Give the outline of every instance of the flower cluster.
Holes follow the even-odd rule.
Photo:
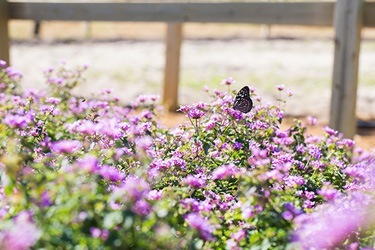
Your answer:
[[[13,69],[6,68],[6,63],[0,60],[0,118],[3,122],[0,127],[0,249],[48,248],[123,249],[247,249],[251,247],[266,249],[319,249],[342,248],[353,249],[374,247],[375,155],[355,147],[354,141],[343,138],[341,134],[327,127],[323,129],[324,135],[320,137],[307,134],[305,124],[298,120],[286,130],[281,128],[284,112],[279,105],[261,105],[260,98],[251,112],[246,114],[233,109],[233,96],[225,92],[214,90],[209,101],[181,107],[180,111],[187,115],[187,121],[172,128],[165,128],[158,120],[157,96],[141,96],[129,106],[121,105],[116,98],[109,98],[110,90],[104,99],[89,99],[72,95],[71,91],[80,81],[84,68],[70,70],[65,67],[46,70],[46,76],[51,90],[46,93],[30,91],[20,94],[13,90],[21,76]],[[229,88],[234,82],[232,77],[222,82]],[[279,97],[284,93],[284,85],[278,85]],[[308,123],[315,125],[317,120],[311,117]],[[252,96],[256,97],[255,89],[251,88]]]

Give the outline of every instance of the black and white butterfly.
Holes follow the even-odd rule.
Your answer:
[[[242,88],[237,94],[234,101],[234,105],[233,107],[234,109],[242,112],[242,113],[246,113],[250,112],[253,106],[253,103],[250,97],[249,88],[250,87],[246,86]]]

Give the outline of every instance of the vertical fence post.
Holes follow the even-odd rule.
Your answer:
[[[0,59],[7,61],[8,65],[10,64],[9,47],[9,42],[8,23],[8,15],[9,17],[8,9],[8,5],[7,0],[0,0]]]
[[[163,96],[163,103],[168,111],[176,111],[178,104],[178,86],[179,82],[180,60],[180,51],[182,39],[182,23],[167,23],[166,44],[166,56],[164,77]]]
[[[363,20],[363,0],[337,0],[335,5],[334,22],[335,34],[334,41],[335,45],[332,84],[331,109],[330,112],[330,127],[342,132],[345,137],[349,138],[353,138],[356,131],[356,98],[357,92],[358,70],[360,46],[362,22]]]

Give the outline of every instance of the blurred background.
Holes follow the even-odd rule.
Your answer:
[[[301,116],[312,115],[326,121],[328,117],[331,93],[331,84],[333,60],[333,28],[267,25],[186,23],[183,27],[184,38],[181,50],[181,63],[179,97],[180,105],[206,100],[207,96],[202,90],[205,85],[215,89],[227,90],[226,86],[219,85],[221,80],[230,76],[237,80],[231,90],[238,89],[245,85],[253,86],[265,102],[276,103],[277,93],[275,85],[284,84],[286,89],[290,89],[294,94],[291,98],[287,98],[286,113],[293,116]],[[162,90],[165,56],[165,47],[164,40],[166,27],[165,23],[97,22],[41,22],[38,27],[34,21],[12,20],[9,25],[11,41],[11,56],[13,66],[24,74],[22,88],[46,88],[42,70],[50,66],[58,66],[63,60],[71,67],[87,64],[86,80],[76,91],[89,97],[103,89],[111,88],[124,103],[128,103],[140,94],[161,94]],[[375,119],[375,29],[363,29],[362,32],[357,109],[357,116],[362,119]]]

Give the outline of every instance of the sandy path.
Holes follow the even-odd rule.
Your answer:
[[[331,40],[291,40],[236,39],[227,41],[219,40],[188,40],[184,42],[182,50],[180,100],[182,104],[205,100],[205,95],[201,90],[205,84],[213,88],[226,89],[218,84],[221,79],[232,75],[237,81],[235,88],[239,88],[246,84],[254,86],[265,100],[275,103],[276,97],[275,85],[282,83],[294,91],[294,96],[288,99],[286,110],[288,114],[297,115],[314,115],[327,120],[330,97],[330,84],[333,56],[333,46]],[[12,65],[25,74],[22,86],[26,88],[33,87],[44,88],[42,70],[49,66],[56,66],[62,59],[70,65],[79,65],[86,64],[90,66],[86,76],[87,81],[79,87],[78,92],[89,96],[104,88],[113,88],[117,96],[125,102],[129,102],[141,93],[161,94],[164,62],[164,46],[162,41],[121,41],[117,42],[90,42],[66,44],[30,43],[14,43],[11,48]],[[375,72],[372,67],[375,63],[375,42],[365,41],[362,45],[362,49],[360,65],[360,82],[357,111],[358,115],[363,118],[375,118]]]

